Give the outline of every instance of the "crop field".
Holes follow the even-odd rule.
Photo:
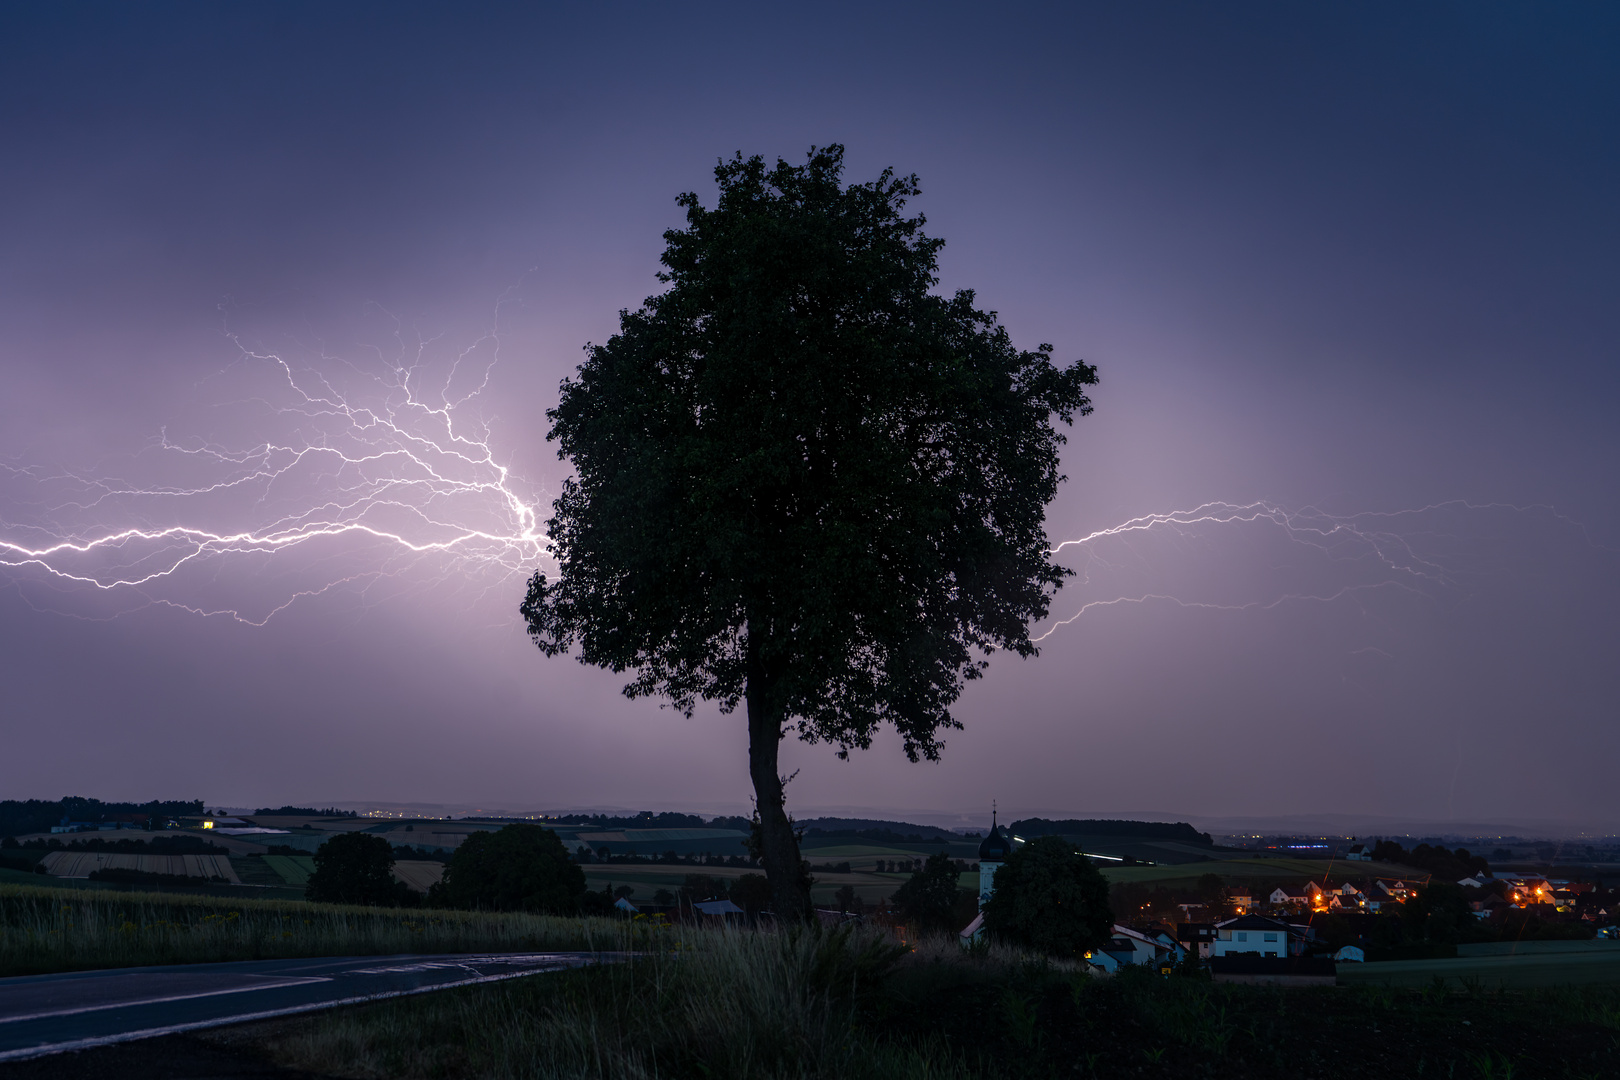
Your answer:
[[[443,863],[430,860],[400,860],[395,863],[393,869],[394,876],[415,891],[426,893],[431,886],[441,880],[444,867]]]
[[[261,859],[289,885],[300,887],[306,885],[309,877],[314,871],[313,857],[305,856],[265,855]]]
[[[157,855],[53,851],[40,862],[53,877],[85,878],[93,871],[103,869],[129,869],[144,872],[203,878],[219,877],[234,883],[241,881],[226,855]]]

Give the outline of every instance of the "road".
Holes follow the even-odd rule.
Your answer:
[[[0,979],[0,1063],[62,1052],[481,982],[489,982],[579,966],[597,959],[589,952],[326,958],[220,963],[77,972]]]

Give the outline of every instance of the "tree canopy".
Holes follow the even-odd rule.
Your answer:
[[[1050,561],[1043,511],[1058,487],[1059,421],[1089,412],[1090,365],[1055,366],[1049,344],[1022,351],[969,290],[938,296],[937,259],[942,243],[903,211],[919,184],[888,169],[872,182],[843,185],[841,146],[813,149],[803,166],[738,156],[717,166],[718,204],[706,209],[694,192],[679,196],[687,227],[665,232],[663,292],[620,314],[620,332],[590,347],[576,377],[563,383],[548,435],[573,465],[547,524],[560,574],[533,576],[521,610],[534,641],[549,656],[577,648],[579,661],[630,675],[626,695],[663,697],[689,715],[699,699],[748,710],[751,772],[765,840],[762,856],[780,914],[809,913],[776,761],[785,732],[847,752],[868,746],[882,724],[895,728],[910,759],[939,757],[942,732],[959,726],[949,708],[997,648],[1035,656],[1028,631],[1067,572]]]
[[[893,896],[893,900],[910,923],[919,930],[941,930],[959,929],[953,926],[960,890],[960,872],[948,854],[939,851],[928,858],[922,869],[915,871]]]
[[[496,832],[473,832],[455,850],[439,884],[430,889],[429,901],[437,905],[484,910],[542,912],[552,914],[571,914],[577,911],[587,890],[584,872],[569,856],[567,850],[555,832],[533,823],[508,824]]]
[[[984,925],[990,937],[1053,955],[1074,958],[1108,941],[1114,918],[1109,906],[1108,883],[1099,870],[1068,842],[1057,836],[1043,836],[1014,851],[995,874],[993,894],[983,907]]]
[[[313,856],[315,868],[306,885],[306,898],[313,901],[354,904],[389,906],[407,902],[407,887],[393,878],[392,870],[395,860],[392,847],[384,837],[362,832],[341,833],[322,843]]]

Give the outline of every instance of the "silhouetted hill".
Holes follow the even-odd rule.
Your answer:
[[[941,828],[897,821],[825,817],[804,820],[795,823],[805,830],[806,837],[846,837],[883,842],[914,843],[938,839],[949,840],[961,840],[959,835]]]

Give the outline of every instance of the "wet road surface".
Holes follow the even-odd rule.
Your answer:
[[[489,982],[580,966],[598,958],[590,953],[461,954],[457,955],[324,958],[222,963],[64,973],[0,979],[0,1062],[16,1061],[64,1052],[475,983]]]

